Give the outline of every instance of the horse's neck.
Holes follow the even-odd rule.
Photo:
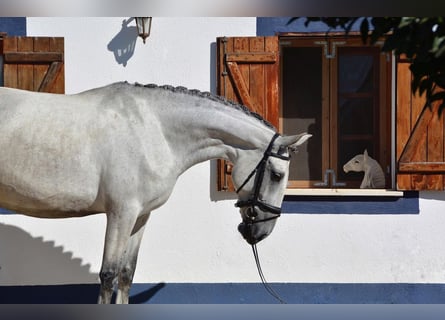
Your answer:
[[[273,130],[267,127],[257,119],[239,110],[226,106],[219,107],[211,106],[207,107],[201,106],[176,106],[177,110],[171,110],[166,114],[162,115],[168,119],[161,120],[170,122],[169,132],[166,135],[170,148],[177,158],[183,159],[183,171],[196,164],[211,159],[222,158],[236,162],[240,150],[246,150],[265,149],[273,134]]]
[[[376,160],[368,158],[368,162],[366,166],[365,167],[365,172],[370,174],[372,176],[376,176],[381,175],[382,171],[382,169]]]
[[[372,186],[373,187],[384,186],[385,182],[385,178],[384,173],[381,167],[377,161],[373,159],[368,158],[368,162],[366,166],[365,167],[365,175],[366,183]]]

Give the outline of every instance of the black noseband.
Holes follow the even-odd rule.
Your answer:
[[[236,191],[238,194],[242,189],[250,180],[255,174],[254,191],[253,195],[247,200],[240,200],[235,203],[235,207],[252,207],[251,214],[252,215],[248,215],[248,221],[244,221],[244,223],[250,224],[268,221],[278,218],[281,214],[281,208],[266,203],[259,198],[260,191],[263,180],[266,167],[267,161],[270,157],[275,157],[284,160],[289,161],[291,157],[281,155],[272,151],[272,148],[275,141],[280,135],[277,133],[275,133],[270,142],[260,161],[255,168]],[[270,217],[263,219],[255,219],[256,217],[255,211],[254,207],[259,207],[262,211],[266,211],[274,215]]]

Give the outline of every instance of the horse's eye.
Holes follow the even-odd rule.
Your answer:
[[[277,172],[273,172],[272,170],[271,175],[271,177],[272,181],[279,182],[282,178],[282,174]]]

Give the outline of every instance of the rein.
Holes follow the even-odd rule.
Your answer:
[[[260,191],[262,184],[266,167],[267,161],[270,157],[275,157],[284,160],[289,161],[291,157],[281,155],[272,151],[273,145],[275,141],[280,135],[276,132],[270,142],[260,161],[255,168],[236,191],[237,194],[252,178],[255,174],[254,191],[253,196],[246,200],[240,200],[236,202],[235,207],[252,207],[251,214],[250,216],[247,212],[247,219],[243,218],[243,222],[250,228],[253,224],[277,219],[281,214],[281,208],[274,206],[263,201],[259,197]],[[265,278],[261,267],[256,244],[252,244],[252,250],[259,275],[263,285],[268,293],[270,294],[282,304],[286,304],[286,302],[270,287]],[[262,210],[274,214],[271,217],[262,219],[256,219],[255,206],[259,207]]]
[[[252,249],[254,256],[258,272],[263,285],[270,295],[271,295],[282,304],[287,304],[276,292],[268,283],[265,278],[260,264],[257,248],[256,244],[252,244]]]

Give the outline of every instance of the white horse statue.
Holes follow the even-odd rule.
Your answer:
[[[270,124],[244,107],[210,94],[178,87],[149,85],[133,85],[123,82],[72,95],[37,93],[0,87],[0,206],[26,215],[44,218],[80,217],[104,212],[107,217],[106,236],[101,269],[99,303],[110,303],[113,292],[117,288],[116,303],[128,303],[128,296],[136,265],[138,252],[145,225],[152,211],[167,202],[178,177],[191,166],[210,159],[223,158],[234,162],[233,181],[238,188],[238,203],[242,219],[239,230],[248,243],[253,244],[270,235],[278,218],[288,177],[289,149],[301,144],[311,136],[305,133],[293,136],[280,136]]]
[[[343,167],[343,169],[346,173],[350,171],[359,172],[364,172],[364,177],[361,183],[360,188],[385,188],[385,175],[379,163],[374,159],[369,156],[366,149],[363,154],[357,155],[347,162]]]

